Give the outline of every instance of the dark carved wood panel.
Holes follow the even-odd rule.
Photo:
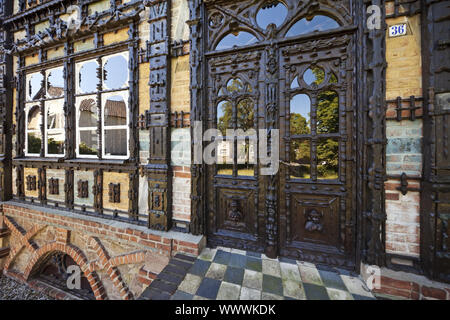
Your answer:
[[[450,17],[449,13],[450,1],[427,1],[422,3],[423,74],[424,102],[424,166],[423,187],[421,201],[421,256],[423,269],[427,275],[438,280],[450,282],[450,157],[449,153],[450,119],[450,44],[448,33],[450,26]]]

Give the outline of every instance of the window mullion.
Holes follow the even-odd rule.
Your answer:
[[[41,101],[40,100],[41,118],[41,150],[40,154],[41,158],[46,156],[46,110],[45,102],[46,84],[46,71],[42,69],[41,73],[43,77],[41,84],[42,96],[40,97]]]
[[[97,101],[98,117],[97,126],[98,148],[98,158],[101,159],[103,158],[103,123],[102,93],[101,93],[103,85],[103,76],[102,78],[103,70],[102,58],[100,57],[96,59],[98,64],[97,73],[98,80],[97,91]]]

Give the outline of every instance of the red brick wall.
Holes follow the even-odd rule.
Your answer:
[[[7,240],[8,244],[11,248],[9,255],[0,262],[4,263],[4,272],[22,281],[29,281],[35,267],[41,262],[43,257],[52,252],[63,252],[69,255],[77,263],[88,280],[97,299],[132,299],[138,297],[162,269],[167,265],[169,258],[179,252],[195,255],[199,254],[205,244],[204,238],[172,232],[165,233],[153,231],[146,228],[96,218],[86,217],[78,214],[49,209],[42,209],[32,206],[11,202],[1,205],[0,214],[11,233]]]

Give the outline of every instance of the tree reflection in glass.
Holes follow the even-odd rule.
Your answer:
[[[27,154],[40,154],[41,150],[42,137],[41,128],[42,118],[41,113],[41,109],[39,105],[35,105],[28,107],[27,126]]]
[[[291,178],[296,179],[311,179],[311,149],[310,140],[292,139],[290,147],[290,172]]]
[[[318,179],[323,180],[333,180],[338,179],[339,173],[339,143],[337,139],[319,139],[317,146],[317,167]]]
[[[311,101],[308,95],[304,94],[299,94],[294,96],[291,100],[290,107],[290,129],[291,135],[303,135],[311,133],[311,123],[310,119],[311,105]]]

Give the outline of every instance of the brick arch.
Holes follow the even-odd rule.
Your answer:
[[[103,284],[95,271],[90,271],[88,260],[81,249],[73,245],[55,242],[46,244],[34,251],[33,255],[26,268],[24,274],[24,278],[27,282],[31,273],[38,263],[54,252],[62,252],[68,255],[77,263],[90,285],[97,300],[103,300],[107,299],[106,291],[104,288]]]

